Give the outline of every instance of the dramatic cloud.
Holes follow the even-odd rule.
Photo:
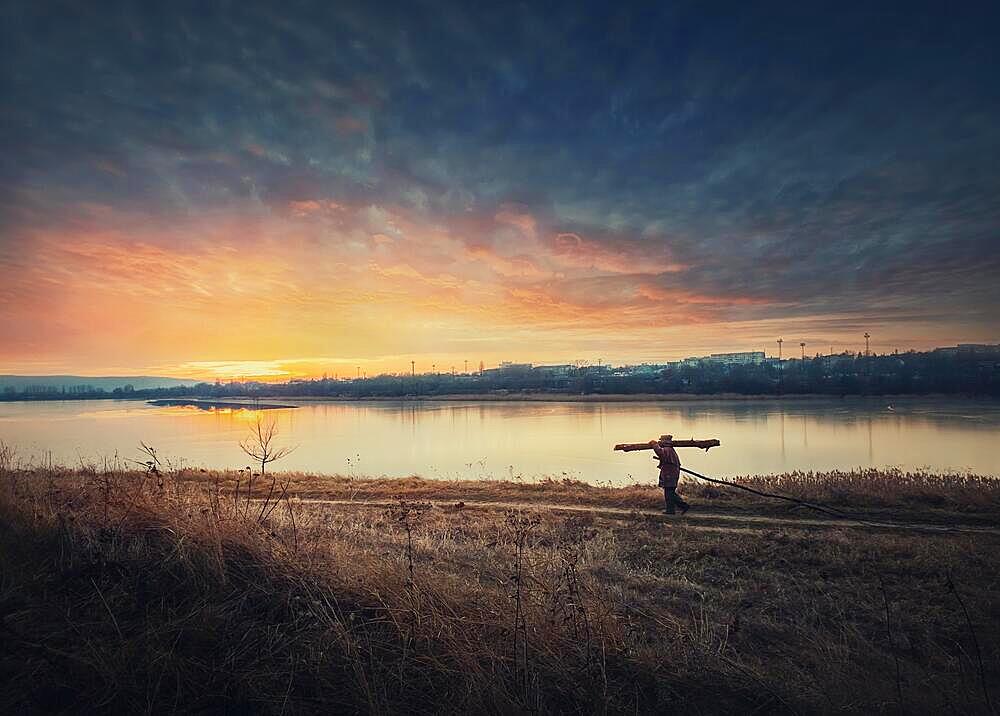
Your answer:
[[[69,4],[8,1],[2,11],[3,82],[0,193],[0,369],[146,370],[151,367],[208,375],[244,365],[272,375],[333,371],[341,361],[375,370],[402,370],[411,357],[444,365],[466,358],[642,360],[771,344],[778,334],[819,347],[855,345],[866,329],[883,349],[998,338],[1000,251],[1000,101],[993,10],[960,6],[851,9],[832,3],[782,11],[685,3],[512,5],[485,9],[465,3],[135,3]]]

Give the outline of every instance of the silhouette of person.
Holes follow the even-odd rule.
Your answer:
[[[690,505],[679,496],[676,491],[679,479],[681,462],[676,451],[670,443],[673,435],[663,435],[659,441],[654,440],[649,443],[656,455],[659,465],[659,484],[664,490],[665,507],[664,511],[667,515],[676,513],[676,508],[680,508],[682,514],[687,512]]]

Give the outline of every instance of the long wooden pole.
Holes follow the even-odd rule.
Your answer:
[[[721,442],[717,439],[701,440],[687,439],[689,440],[670,440],[668,441],[660,440],[659,445],[665,447],[669,446],[676,447],[695,447],[707,450],[712,447],[720,446]],[[615,445],[613,450],[627,452],[641,450],[652,450],[652,445],[648,442]]]

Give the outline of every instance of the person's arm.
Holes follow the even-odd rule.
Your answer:
[[[657,440],[652,440],[648,442],[652,448],[654,452],[658,457],[662,457],[663,453],[663,449]]]

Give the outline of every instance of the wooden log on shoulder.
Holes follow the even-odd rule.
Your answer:
[[[687,439],[689,440],[679,440],[676,439],[668,441],[659,441],[659,444],[664,447],[670,446],[675,447],[695,447],[707,450],[712,447],[720,446],[721,442],[717,439],[701,440]],[[613,450],[626,452],[640,450],[651,450],[652,446],[648,442],[615,445]]]

